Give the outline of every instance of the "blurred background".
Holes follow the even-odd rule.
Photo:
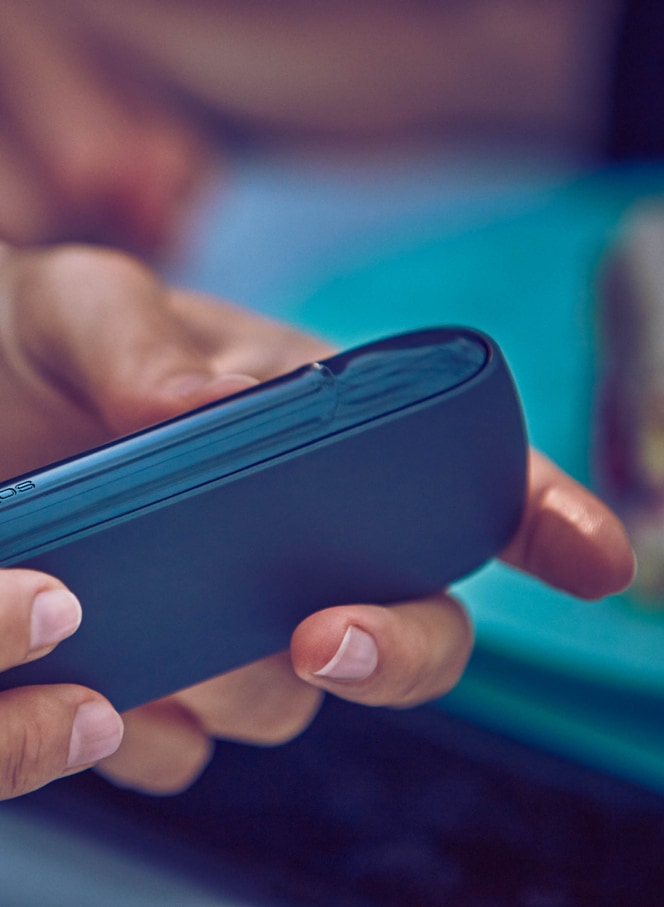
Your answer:
[[[28,10],[9,2],[0,38],[6,76],[17,59],[11,91],[0,91],[4,130],[0,150],[0,190],[7,183],[4,236],[18,242],[50,242],[74,237],[122,245],[140,253],[171,281],[226,297],[319,334],[341,347],[413,327],[444,323],[474,325],[497,338],[521,390],[532,443],[618,508],[631,529],[642,571],[632,592],[586,605],[494,564],[457,587],[476,623],[477,649],[458,688],[441,702],[402,715],[330,701],[305,737],[275,751],[220,743],[214,762],[191,792],[165,801],[117,791],[89,772],[2,808],[0,820],[7,843],[0,864],[7,905],[114,904],[521,905],[525,907],[661,903],[664,802],[664,529],[660,370],[664,363],[664,234],[658,201],[664,192],[662,13],[654,3],[485,0],[474,2],[284,2],[149,2],[65,0]]]

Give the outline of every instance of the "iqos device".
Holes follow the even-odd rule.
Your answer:
[[[345,603],[388,603],[427,595],[472,572],[502,550],[518,527],[525,499],[527,444],[522,413],[514,383],[499,348],[489,337],[467,328],[434,328],[380,340],[299,369],[261,385],[35,472],[4,481],[0,490],[0,565],[33,567],[58,577],[80,598],[85,615],[80,629],[47,657],[0,674],[0,688],[33,683],[76,682],[103,692],[120,710],[130,708],[283,649],[299,621],[315,610]]]

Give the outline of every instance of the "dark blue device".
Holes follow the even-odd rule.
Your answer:
[[[426,595],[471,572],[503,549],[519,525],[525,499],[527,444],[521,408],[511,376],[497,345],[487,336],[465,328],[434,328],[384,339],[307,366],[246,391],[35,472],[6,481],[0,489],[0,565],[32,567],[59,576],[81,599],[85,616],[80,630],[45,658],[0,674],[0,687],[53,682],[78,682],[104,693],[119,710],[130,708],[288,647],[292,630],[307,614],[327,606],[354,602],[385,603]]]

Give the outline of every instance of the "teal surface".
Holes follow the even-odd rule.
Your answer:
[[[532,442],[581,480],[592,485],[591,449],[594,399],[597,388],[596,317],[598,266],[626,210],[643,198],[664,192],[664,171],[636,169],[579,177],[490,216],[450,231],[441,220],[426,238],[394,240],[388,254],[383,250],[327,275],[289,306],[288,315],[304,327],[322,333],[343,347],[385,333],[431,324],[460,323],[478,327],[493,335],[503,348],[520,385]],[[477,627],[478,653],[459,689],[446,700],[446,706],[641,781],[664,787],[664,736],[660,728],[664,697],[664,615],[638,609],[626,595],[593,604],[580,603],[495,564],[456,589],[472,610]]]

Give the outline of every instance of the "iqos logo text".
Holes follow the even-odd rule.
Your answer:
[[[31,481],[27,480],[18,483],[14,486],[8,486],[0,489],[0,504],[1,504],[13,498],[17,495],[33,489],[37,486]]]

